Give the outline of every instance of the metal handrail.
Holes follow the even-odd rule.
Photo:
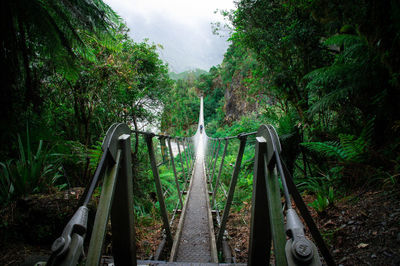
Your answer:
[[[223,137],[215,138],[207,136],[208,139],[213,140],[227,140],[239,138],[241,136],[249,136],[254,135],[258,132],[256,131],[252,132],[239,133],[238,135],[236,135]]]
[[[211,189],[217,160],[219,159],[219,151],[221,140],[226,141],[223,155],[221,157],[220,169],[212,193],[212,205],[216,214],[217,224],[219,228],[217,242],[218,248],[222,250],[222,243],[227,235],[226,224],[240,168],[247,136],[258,134],[254,143],[256,147],[256,155],[252,158],[255,162],[255,170],[252,205],[252,220],[249,253],[249,265],[256,265],[262,261],[267,264],[269,260],[269,254],[267,250],[271,248],[270,239],[274,240],[275,257],[277,265],[298,265],[306,261],[312,265],[321,265],[317,249],[313,243],[305,238],[303,231],[303,226],[292,207],[290,194],[292,195],[301,213],[327,264],[334,266],[334,262],[324,242],[291,178],[286,178],[289,174],[280,157],[281,148],[278,135],[273,127],[269,125],[260,127],[257,132],[239,134],[238,137],[241,141],[230,183],[228,196],[223,191],[226,199],[222,219],[216,201],[216,195],[219,188],[224,189],[220,182],[220,176],[226,154],[225,149],[232,138],[214,138],[206,137],[209,141],[208,145],[213,147],[212,152],[208,152],[208,157],[206,169],[209,176]],[[291,238],[286,242],[283,216],[278,181],[278,172],[281,180],[286,209],[286,234]],[[265,150],[259,155],[260,135],[264,138],[269,138],[268,147],[268,154]],[[258,158],[262,158],[263,171],[256,170]],[[263,212],[261,225],[255,209],[261,209],[257,212]],[[259,194],[264,195],[263,199],[254,198],[257,190]],[[270,211],[269,215],[265,216],[266,209]],[[264,184],[256,181],[264,179]],[[263,226],[262,231],[257,227]],[[266,178],[270,175],[275,178]],[[216,151],[217,141],[219,146]]]
[[[180,189],[171,144],[171,138],[177,141],[180,163],[185,181],[183,189],[187,189],[187,182],[190,172],[189,164],[193,166],[193,140],[189,138],[174,138],[164,135],[132,130],[125,124],[113,124],[108,130],[102,146],[103,154],[88,188],[83,195],[82,205],[76,212],[65,228],[63,234],[52,244],[52,253],[47,265],[76,265],[83,255],[83,244],[87,229],[88,210],[87,206],[100,179],[104,177],[103,186],[88,251],[86,265],[97,265],[100,260],[107,222],[111,215],[114,260],[116,264],[127,263],[131,265],[136,265],[135,233],[133,212],[133,193],[131,159],[130,136],[132,132],[142,134],[145,138],[147,145],[157,193],[162,218],[164,226],[163,232],[166,244],[172,246],[172,236],[170,227],[178,210],[177,205],[173,211],[171,220],[169,222],[164,196],[167,191],[163,192],[160,178],[158,172],[158,168],[169,161],[173,168],[179,200],[177,204],[183,205],[181,197],[183,193]],[[157,164],[152,138],[159,136],[162,162]],[[184,165],[182,155],[185,151],[186,169]],[[169,149],[163,147],[167,138]],[[180,141],[184,141],[181,153]],[[126,228],[125,232],[119,228]],[[127,210],[121,212],[121,208]]]
[[[87,206],[100,179],[104,177],[103,186],[90,242],[86,265],[95,265],[99,264],[107,224],[111,215],[114,260],[116,264],[136,265],[133,189],[130,137],[132,132],[140,134],[145,137],[163,224],[163,239],[154,258],[158,258],[165,245],[170,249],[173,241],[171,227],[179,206],[183,209],[183,196],[188,186],[195,163],[198,145],[193,137],[205,137],[206,151],[205,165],[206,177],[212,192],[211,205],[215,210],[218,227],[217,238],[218,249],[226,251],[226,238],[228,234],[226,227],[237,183],[241,169],[242,161],[249,136],[255,136],[254,172],[250,239],[248,265],[269,264],[271,245],[273,239],[276,265],[298,265],[305,263],[312,265],[320,265],[319,255],[315,245],[305,237],[303,225],[292,207],[291,200],[292,197],[328,265],[335,264],[297,189],[280,156],[281,147],[277,133],[271,125],[262,125],[257,132],[250,132],[222,138],[213,138],[206,135],[201,111],[198,133],[192,137],[172,137],[168,135],[132,130],[125,124],[115,124],[110,127],[103,142],[103,154],[90,185],[83,196],[83,205],[79,208],[65,228],[61,236],[53,243],[51,256],[48,265],[75,265],[83,254],[83,244],[86,233],[88,211]],[[170,220],[165,201],[169,188],[164,191],[159,174],[159,167],[169,162],[172,168],[178,198]],[[235,139],[239,139],[239,149],[227,192],[221,181],[221,176],[228,151],[229,142]],[[218,191],[222,191],[225,201],[224,208],[221,216],[216,200]],[[286,226],[284,220],[278,177],[281,180],[286,207]],[[162,162],[158,163],[153,141],[154,137],[158,138]],[[179,159],[175,162],[171,141],[175,140]],[[183,184],[180,183],[177,167],[180,163]],[[220,150],[224,141],[224,149],[221,156]],[[220,158],[220,164],[216,175],[216,168]],[[287,241],[285,234],[289,237]]]
[[[231,205],[232,205],[233,197],[236,186],[237,180],[240,170],[241,163],[244,152],[244,148],[246,145],[247,136],[253,135],[256,133],[253,132],[249,133],[239,134],[235,137],[219,138],[214,139],[207,136],[207,139],[213,141],[213,152],[207,155],[212,158],[206,160],[210,166],[207,166],[210,183],[210,185],[212,192],[212,199],[211,206],[215,207],[215,200],[218,188],[223,186],[219,186],[219,182],[220,176],[222,172],[223,167],[224,159],[226,155],[227,145],[229,141],[236,138],[240,140],[240,145],[239,150],[236,161],[234,170],[232,176],[228,194],[226,197],[226,200],[221,222],[219,225],[219,230],[217,240],[217,247],[221,249],[224,235],[226,230],[225,230]],[[212,189],[212,183],[215,171],[216,161],[217,163],[221,140],[225,140],[225,144],[224,151],[222,156],[217,179],[214,189]],[[224,194],[226,195],[226,190]]]

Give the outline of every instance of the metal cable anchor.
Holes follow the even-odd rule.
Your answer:
[[[288,265],[322,265],[316,246],[311,241],[306,238],[303,225],[294,209],[291,208],[286,210],[286,233],[290,238],[286,243],[285,249]]]
[[[88,210],[87,206],[81,206],[75,213],[66,226],[63,231],[61,236],[54,241],[51,248],[52,254],[47,264],[48,265],[76,265],[82,255],[84,255],[83,247],[84,239],[87,230]]]

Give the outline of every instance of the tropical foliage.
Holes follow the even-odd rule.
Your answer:
[[[215,136],[235,135],[240,132],[256,130],[263,123],[271,123],[277,128],[283,147],[283,157],[300,188],[316,195],[316,201],[311,205],[321,212],[349,188],[378,182],[382,185],[388,183],[395,184],[399,168],[400,148],[399,128],[400,114],[397,104],[400,99],[399,75],[400,71],[399,54],[400,19],[400,5],[394,1],[321,1],[237,0],[237,10],[222,12],[234,27],[215,24],[216,33],[230,27],[230,46],[221,65],[211,68],[209,73],[191,81],[205,97],[206,128],[208,134]],[[196,120],[187,120],[185,127],[190,127]]]
[[[159,57],[157,51],[163,47],[146,42],[138,43],[129,38],[128,30],[116,13],[100,0],[68,0],[58,1],[18,0],[1,3],[2,36],[0,41],[2,72],[0,135],[0,162],[1,202],[6,202],[19,196],[47,190],[51,187],[84,186],[92,175],[101,151],[101,138],[114,121],[126,122],[136,129],[142,129],[147,124],[173,135],[190,135],[194,133],[198,117],[198,96],[203,95],[207,134],[214,136],[234,135],[246,131],[254,131],[263,123],[273,124],[277,128],[283,147],[282,156],[300,188],[316,195],[315,209],[322,211],[350,187],[373,183],[396,184],[400,165],[400,109],[396,107],[400,99],[400,49],[400,5],[395,1],[321,1],[239,0],[235,11],[221,11],[233,26],[229,27],[216,23],[215,31],[229,29],[230,45],[221,64],[213,67],[207,72],[199,70],[178,74],[169,72],[168,67]],[[152,203],[147,199],[154,188],[147,181],[152,177],[146,167],[147,159],[143,142],[138,135],[134,135],[132,142],[137,192],[141,212],[149,212]],[[252,151],[248,147],[245,154],[246,162],[235,201],[246,200],[252,181]],[[229,147],[227,161],[234,164],[236,144]],[[226,186],[229,182],[229,171],[225,169],[221,179]],[[168,187],[170,170],[166,168],[162,170]],[[24,133],[28,123],[29,133]]]
[[[0,155],[1,167],[0,171],[1,193],[0,203],[32,193],[47,192],[52,189],[86,185],[93,173],[101,152],[101,139],[110,125],[117,121],[129,123],[135,128],[140,129],[144,126],[158,123],[165,98],[163,97],[172,85],[166,64],[160,60],[157,52],[158,46],[147,42],[136,43],[128,35],[128,29],[110,7],[101,1],[74,0],[70,1],[20,1],[2,2],[1,15],[2,24],[1,57],[3,84],[1,92],[1,112]],[[134,160],[144,160],[144,156],[138,157],[142,145],[136,137],[133,142],[133,149]],[[27,124],[30,132],[24,133]],[[142,172],[137,172],[138,177],[143,176]]]

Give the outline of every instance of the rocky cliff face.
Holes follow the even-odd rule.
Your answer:
[[[231,125],[233,121],[239,120],[241,116],[257,110],[257,102],[249,93],[249,88],[244,85],[242,81],[244,77],[236,71],[232,78],[232,82],[226,84],[225,93],[225,103],[224,108],[225,114],[225,122],[229,125]]]

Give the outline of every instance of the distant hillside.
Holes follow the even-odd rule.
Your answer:
[[[194,70],[190,70],[179,73],[171,72],[169,74],[170,78],[176,80],[182,79],[186,79],[191,76],[193,76],[196,78],[197,78],[202,74],[208,73],[207,72],[207,71],[200,69],[196,69]]]

